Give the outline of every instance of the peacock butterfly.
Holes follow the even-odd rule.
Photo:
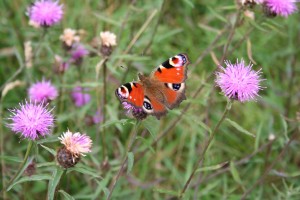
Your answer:
[[[134,117],[141,119],[145,118],[147,114],[154,115],[158,119],[167,113],[167,108],[172,109],[178,106],[182,101],[186,99],[185,92],[185,81],[187,78],[187,66],[189,62],[188,56],[184,54],[177,54],[164,62],[155,69],[149,76],[145,76],[141,74],[138,74],[139,81],[131,82],[122,85],[115,90],[116,95],[122,103],[128,105],[132,109]]]

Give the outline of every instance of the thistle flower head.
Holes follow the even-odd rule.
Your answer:
[[[270,13],[274,15],[279,15],[285,17],[287,17],[291,14],[297,11],[297,7],[296,4],[297,0],[264,0],[265,8],[266,10],[267,8],[267,13]]]
[[[72,97],[73,102],[74,102],[77,107],[81,107],[85,105],[90,102],[91,98],[90,94],[87,93],[87,90],[79,86],[78,86],[74,88],[71,95]]]
[[[125,111],[126,116],[127,115],[131,113],[129,112],[132,112],[132,114],[136,119],[141,120],[145,119],[147,117],[147,113],[144,112],[142,108],[138,108],[134,106],[129,103],[125,102],[122,102],[123,107]]]
[[[51,84],[51,81],[47,81],[43,80],[43,81],[35,83],[29,88],[28,93],[30,100],[37,102],[48,102],[48,101],[56,99],[57,95],[58,97],[58,92],[56,88]]]
[[[50,131],[54,124],[54,118],[52,114],[51,115],[51,110],[49,111],[43,103],[39,103],[25,102],[25,104],[20,104],[20,108],[18,109],[16,108],[10,111],[12,114],[9,119],[13,121],[8,126],[13,132],[17,133],[21,133],[22,136],[31,140],[35,140],[36,139],[40,136],[45,136],[51,133],[50,132]]]
[[[102,45],[103,46],[112,47],[110,46],[115,46],[117,45],[116,40],[116,35],[114,33],[107,31],[103,32],[100,32],[100,37]]]
[[[237,63],[233,64],[228,61],[225,62],[226,68],[221,67],[222,72],[216,72],[216,83],[221,89],[225,96],[231,99],[234,99],[243,102],[253,100],[258,96],[258,92],[262,89],[260,85],[261,80],[260,75],[261,72],[252,70],[252,63],[246,66],[243,60],[240,62],[237,61]]]
[[[73,61],[76,62],[83,59],[83,57],[87,56],[89,53],[89,51],[81,44],[77,44],[74,48],[71,53],[71,56]]]
[[[67,132],[66,132],[60,137],[59,138],[61,142],[65,147],[67,150],[71,152],[74,157],[79,157],[80,155],[85,156],[84,153],[86,153],[91,152],[92,142],[92,141],[89,136],[88,136],[85,134],[80,134],[79,132],[73,133],[68,130]]]
[[[66,29],[64,29],[64,31],[62,35],[61,34],[60,39],[63,43],[64,41],[64,44],[68,46],[72,46],[73,43],[81,41],[80,40],[80,36],[76,35],[76,30],[75,30],[68,28]]]
[[[44,26],[46,27],[51,26],[60,22],[63,16],[63,12],[62,5],[59,5],[57,1],[47,0],[36,0],[38,1],[34,2],[32,6],[28,8],[28,12],[27,13],[29,17],[31,22],[36,24],[37,25]]]

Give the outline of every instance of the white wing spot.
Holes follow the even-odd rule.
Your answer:
[[[129,99],[132,99],[132,96],[130,96]]]

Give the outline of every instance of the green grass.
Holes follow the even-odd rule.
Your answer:
[[[106,199],[126,156],[128,155],[128,169],[126,163],[112,194],[112,199],[177,199],[193,170],[198,168],[182,199],[241,199],[244,193],[250,192],[246,199],[298,199],[300,194],[299,167],[300,162],[297,112],[299,107],[299,55],[300,35],[299,13],[286,17],[265,18],[259,6],[254,9],[255,22],[241,14],[241,22],[233,29],[238,10],[233,1],[198,1],[194,0],[172,1],[63,1],[65,13],[61,23],[49,28],[44,38],[40,40],[44,29],[36,29],[28,25],[28,17],[24,14],[31,1],[0,1],[0,81],[1,93],[6,84],[19,80],[24,83],[11,89],[5,95],[1,95],[0,109],[1,159],[1,198],[6,199],[44,199],[55,193],[57,199]],[[115,89],[124,83],[137,79],[137,73],[150,74],[153,69],[168,58],[179,53],[185,53],[189,56],[191,63],[188,68],[186,100],[160,120],[150,116],[137,125],[135,119],[125,115],[119,101],[115,96]],[[26,152],[28,141],[13,133],[6,125],[10,114],[9,109],[16,107],[27,98],[27,90],[30,85],[43,78],[48,79],[61,91],[59,97],[51,103],[56,120],[52,135],[35,144],[28,159],[36,161],[36,173],[30,177],[24,174],[17,179],[8,192],[3,189],[17,172]],[[203,162],[197,167],[204,146],[209,137],[209,133],[221,119],[227,100],[215,85],[215,76],[210,76],[216,68],[215,58],[222,63],[223,49],[228,44],[227,59],[233,62],[242,58],[247,62],[254,61],[254,70],[262,69],[263,88],[257,101],[242,103],[235,101],[227,116],[228,120],[222,122],[205,154]],[[65,28],[71,28],[85,31],[81,41],[89,50],[93,50],[90,41],[102,31],[108,30],[117,34],[117,45],[106,63],[106,85],[104,86],[103,65],[96,77],[96,65],[104,58],[100,56],[85,57],[80,70],[72,64],[63,76],[53,73],[54,55],[60,55],[66,60],[67,56],[59,38]],[[57,163],[53,154],[61,145],[57,137],[68,129],[74,132],[87,133],[93,140],[92,152],[81,158],[81,162],[64,173]],[[75,107],[70,97],[71,89],[78,85],[87,86],[92,97],[90,104],[80,108]],[[25,68],[24,41],[31,41],[35,56],[32,69]],[[98,108],[105,112],[105,122],[90,126],[86,125],[86,117],[94,115]],[[130,153],[126,151],[134,140]],[[275,135],[274,141],[269,139],[270,135]],[[132,137],[136,132],[137,136],[133,141]],[[103,102],[104,94],[106,98],[105,106]],[[231,32],[234,37],[228,39]],[[200,92],[194,97],[200,87]],[[19,74],[14,75],[20,69]]]

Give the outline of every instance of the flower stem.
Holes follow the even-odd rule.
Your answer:
[[[231,108],[232,104],[232,101],[230,100],[228,100],[226,107],[223,114],[221,118],[215,127],[210,135],[209,139],[208,140],[205,144],[200,156],[198,163],[191,174],[189,178],[185,184],[184,187],[180,193],[179,198],[182,198],[192,179],[197,170],[201,164],[204,158],[206,152],[213,139],[221,124],[224,120],[228,113]]]
[[[123,171],[128,160],[128,154],[132,149],[133,145],[137,135],[138,129],[139,126],[141,121],[139,120],[137,120],[135,125],[134,130],[131,135],[127,150],[126,156],[123,161],[119,170],[117,174],[113,180],[113,182],[111,186],[110,187],[110,192],[107,198],[107,200],[110,200],[113,192],[118,181]]]
[[[14,183],[14,182],[16,179],[17,178],[20,176],[23,171],[23,169],[27,161],[31,150],[33,146],[33,142],[34,141],[30,140],[27,148],[27,151],[26,151],[24,159],[21,165],[20,165],[18,170],[14,177],[10,180],[6,188],[5,187],[5,191],[8,187],[10,187],[11,184]]]
[[[106,120],[106,108],[105,110],[106,102],[107,80],[107,67],[106,62],[107,58],[103,64],[103,101],[102,112],[103,118],[102,123],[105,124]],[[102,134],[101,133],[102,137],[101,140],[103,149],[102,154],[103,152],[103,159],[105,159],[106,155],[106,150],[105,133],[105,127],[103,127]]]

